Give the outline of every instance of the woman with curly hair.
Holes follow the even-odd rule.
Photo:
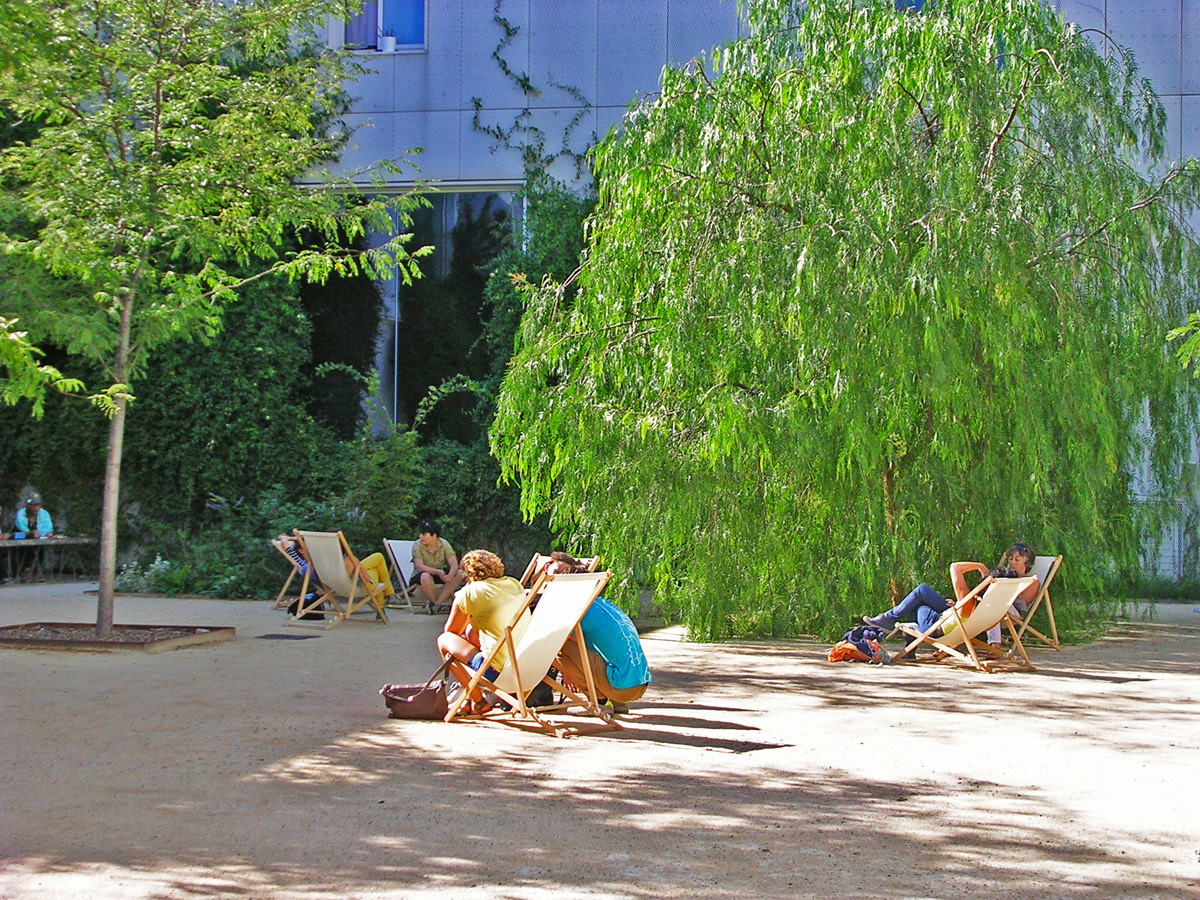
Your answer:
[[[437,644],[442,656],[450,656],[450,671],[465,688],[488,654],[501,641],[504,629],[527,600],[524,590],[516,579],[506,576],[502,560],[490,551],[479,549],[465,553],[459,565],[468,583],[456,592],[451,610]],[[508,648],[501,645],[485,675],[493,680],[508,662]],[[518,642],[530,620],[527,610],[513,628],[513,639]],[[484,701],[478,688],[471,698],[477,705]]]

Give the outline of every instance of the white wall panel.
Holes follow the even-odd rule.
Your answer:
[[[420,171],[411,175],[405,174],[404,180],[452,181],[460,179],[460,145],[459,112],[451,110],[427,112],[396,112],[379,117],[388,121],[390,138],[389,155],[392,159],[404,156],[411,148],[421,147],[424,151],[411,158]]]
[[[598,84],[596,101],[597,105],[625,107],[636,95],[657,92],[660,86],[661,71],[666,61],[666,33],[665,0],[598,0],[600,13],[598,30],[597,73]]]
[[[348,93],[354,98],[354,109],[356,113],[373,113],[391,110],[394,102],[394,67],[392,63],[394,56],[365,51],[355,54],[356,59],[366,70],[360,78],[345,85]]]
[[[1076,24],[1080,29],[1095,29],[1104,30],[1105,25],[1104,8],[1104,0],[1061,0],[1056,5],[1060,14],[1065,21]],[[1096,36],[1092,36],[1091,40],[1096,41]],[[1098,42],[1094,46],[1101,46]]]
[[[381,159],[390,158],[394,155],[392,148],[392,122],[390,114],[352,114],[344,117],[348,127],[353,130],[346,148],[343,152],[338,170],[343,176],[351,176],[357,179],[366,179],[362,173],[368,170]]]
[[[1180,98],[1180,106],[1179,123],[1180,138],[1179,157],[1200,157],[1200,96],[1186,95]]]
[[[1181,91],[1186,94],[1193,93],[1200,93],[1200,0],[1183,0],[1181,7],[1181,30],[1182,34],[1181,67]]]
[[[473,97],[480,97],[485,109],[522,109],[529,102],[515,80],[504,75],[492,55],[503,39],[503,31],[494,21],[495,0],[462,0],[462,30],[459,44],[462,76],[459,103],[460,109],[471,109]],[[519,31],[499,53],[512,71],[518,76],[529,71],[529,44],[531,31],[528,0],[509,0],[501,6],[501,15]],[[436,10],[436,3],[432,3],[431,14]]]
[[[351,88],[358,117],[402,113],[403,117],[376,123],[376,134],[360,133],[346,159],[358,164],[386,146],[388,154],[421,142],[426,148],[422,165],[426,176],[477,181],[520,179],[521,166],[515,152],[489,152],[495,140],[471,127],[473,96],[483,101],[482,122],[507,130],[523,109],[544,110],[548,145],[557,148],[574,99],[554,83],[574,86],[592,106],[588,125],[577,128],[571,142],[581,146],[593,132],[601,136],[620,121],[631,101],[659,90],[661,69],[666,62],[679,65],[742,33],[735,0],[505,0],[499,12],[520,30],[502,52],[513,72],[528,73],[540,96],[525,96],[513,80],[503,75],[492,55],[503,34],[494,20],[496,0],[437,0],[429,4],[428,52],[419,54],[363,55],[372,72]],[[1133,46],[1143,73],[1151,78],[1169,113],[1170,154],[1199,153],[1195,103],[1178,95],[1200,93],[1200,0],[1047,0],[1067,19],[1086,29],[1106,30],[1119,44]],[[413,115],[432,116],[430,122],[420,126]]]
[[[461,181],[480,182],[512,182],[523,178],[523,167],[519,152],[514,149],[503,147],[493,149],[494,138],[472,127],[472,111],[465,110],[458,113],[458,144],[460,151],[456,179]]]
[[[739,20],[736,0],[667,0],[667,63],[674,67],[681,67],[702,53],[709,59],[711,48],[735,40],[739,33]]]
[[[596,104],[597,26],[597,8],[595,3],[564,3],[559,0],[531,0],[530,73],[535,85],[542,89],[538,97],[530,98],[530,107],[550,107],[573,103],[562,89],[551,86],[556,84],[569,86],[578,90],[589,103]]]
[[[1178,94],[1181,90],[1181,65],[1180,0],[1107,0],[1107,21],[1109,33],[1117,42],[1133,51],[1140,73],[1151,80],[1159,94]]]

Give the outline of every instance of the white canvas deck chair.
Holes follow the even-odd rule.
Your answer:
[[[288,589],[296,576],[301,570],[301,565],[305,560],[298,544],[294,543],[291,547],[285,548],[276,538],[270,541],[271,546],[279,552],[291,567],[290,571],[274,602],[274,609],[282,609],[290,605],[292,601],[287,597]]]
[[[311,562],[301,588],[301,601],[288,624],[297,624],[306,613],[320,610],[323,604],[330,604],[335,612],[332,618],[327,619],[325,627],[332,627],[366,607],[375,612],[376,618],[386,624],[387,620],[383,599],[385,588],[382,583],[373,584],[350,548],[342,532],[314,532],[297,530],[295,534],[302,553]],[[306,600],[309,586],[314,580],[318,583],[312,600]],[[345,608],[339,602],[338,597],[346,598]]]
[[[946,659],[968,665],[980,671],[993,672],[1005,668],[1032,669],[1009,610],[1016,597],[1034,581],[1031,577],[998,579],[988,576],[966,596],[943,614],[935,623],[923,632],[913,623],[901,623],[896,627],[910,639],[903,652],[910,657],[920,645],[927,644],[935,650],[935,660]],[[990,649],[987,643],[979,639],[988,629],[1001,622],[1006,625],[1014,645],[1000,658],[989,658]]]
[[[1055,649],[1062,649],[1057,632],[1053,609],[1049,592],[1050,585],[1064,558],[1060,556],[1037,556],[1030,573],[1039,578],[1039,591],[1025,613],[1017,629],[1017,636],[1023,638],[1027,631],[1043,643]],[[1034,614],[1044,605],[1049,623],[1049,636],[1032,627],[1031,622]]]
[[[612,574],[607,572],[560,575],[549,578],[542,592],[541,600],[519,640],[513,641],[512,630],[529,604],[529,599],[506,627],[502,640],[487,656],[467,687],[451,705],[445,718],[446,722],[464,718],[497,720],[510,724],[533,727],[561,738],[586,731],[621,730],[622,726],[600,705],[590,667],[583,667],[588,683],[573,690],[549,677],[549,670],[568,641],[575,640],[581,654],[586,654],[580,622],[592,603],[603,591]],[[469,698],[477,687],[495,694],[509,706],[508,710],[493,709],[481,714],[467,714]],[[549,706],[529,707],[524,699],[543,680],[562,696],[562,702]],[[508,647],[508,662],[493,682],[484,675],[501,646]],[[600,723],[587,727],[555,720],[570,718],[596,718]]]
[[[416,542],[412,541],[384,539],[383,543],[386,555],[393,578],[394,593],[387,603],[388,607],[414,609],[414,599],[420,589],[408,586],[415,570],[412,561],[413,546]]]

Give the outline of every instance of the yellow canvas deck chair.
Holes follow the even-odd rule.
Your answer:
[[[464,718],[490,719],[521,726],[531,726],[547,733],[562,737],[586,731],[621,730],[622,726],[600,705],[590,667],[583,667],[588,683],[573,690],[549,677],[549,670],[568,641],[575,640],[584,659],[586,652],[580,622],[592,603],[603,591],[612,574],[607,572],[553,576],[544,586],[539,604],[519,640],[513,641],[512,631],[529,604],[529,598],[505,629],[503,638],[487,656],[467,687],[451,705],[445,718],[446,722]],[[476,687],[492,692],[509,706],[508,710],[493,709],[481,714],[467,714],[469,699]],[[564,698],[557,704],[535,708],[525,705],[529,691],[544,681]],[[485,675],[501,645],[508,648],[508,662],[493,682]],[[572,718],[596,718],[600,723],[588,727],[556,721]]]
[[[913,623],[900,623],[896,628],[911,639],[903,651],[911,656],[920,645],[927,644],[935,650],[935,660],[946,659],[968,665],[980,671],[993,672],[1005,668],[1032,669],[1009,610],[1016,597],[1033,583],[1032,577],[998,579],[988,575],[980,584],[948,610],[931,626],[923,632]],[[1006,624],[1014,645],[999,658],[989,658],[990,649],[987,643],[977,638],[999,622]]]
[[[282,609],[290,605],[292,601],[287,596],[288,589],[294,579],[301,571],[301,565],[306,562],[298,543],[294,543],[289,547],[284,547],[278,539],[272,539],[269,544],[278,551],[288,563],[291,569],[285,581],[274,602],[274,609]]]
[[[297,623],[307,612],[320,611],[322,604],[329,603],[335,611],[333,618],[327,619],[325,627],[332,627],[365,607],[369,607],[380,621],[387,623],[383,595],[386,587],[381,583],[373,584],[360,563],[351,550],[342,532],[314,532],[297,530],[295,534],[302,553],[311,562],[301,588],[300,598],[307,597],[310,582],[319,582],[312,601],[302,599],[288,624]],[[339,602],[338,597],[346,598],[345,608]]]
[[[1017,636],[1023,638],[1027,631],[1043,643],[1055,649],[1062,649],[1057,632],[1053,609],[1049,593],[1050,584],[1062,563],[1063,557],[1059,556],[1037,556],[1030,573],[1038,577],[1040,586],[1037,594],[1025,613],[1017,629]],[[1049,623],[1049,636],[1031,626],[1033,615],[1044,605]]]
[[[409,586],[414,570],[412,559],[413,545],[417,542],[411,541],[385,539],[383,542],[386,556],[393,579],[395,594],[388,599],[387,606],[395,608],[414,608],[413,600],[419,589]]]

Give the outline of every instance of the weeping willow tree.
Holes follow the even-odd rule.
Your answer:
[[[618,601],[629,605],[639,582],[680,611],[693,636],[840,634],[854,614],[877,609],[921,579],[949,590],[947,566],[953,559],[995,560],[1018,537],[1068,558],[1060,583],[1078,604],[1101,598],[1107,577],[1136,570],[1141,538],[1154,531],[1161,508],[1132,501],[1131,485],[1141,470],[1169,497],[1196,418],[1195,396],[1167,347],[1167,332],[1187,319],[1198,251],[1181,223],[1196,207],[1199,178],[1194,162],[1172,167],[1163,160],[1164,112],[1130,58],[1098,35],[1082,35],[1035,0],[978,0],[898,12],[893,0],[752,3],[750,36],[680,70],[665,70],[660,94],[637,105],[594,154],[600,198],[577,277],[531,292],[490,438],[507,476],[519,481],[526,515],[549,509],[560,533],[626,575]]]

